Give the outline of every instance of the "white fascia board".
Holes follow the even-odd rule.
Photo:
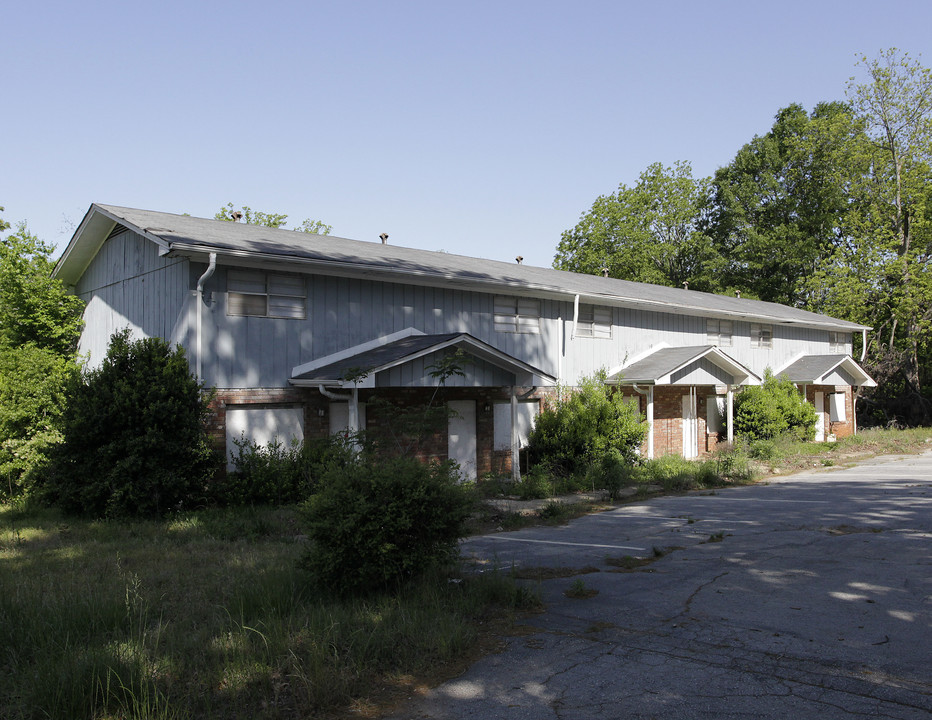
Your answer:
[[[117,224],[122,225],[154,242],[158,246],[160,255],[165,254],[169,246],[164,240],[143,228],[139,228],[99,206],[92,204],[54,268],[52,275],[62,280],[66,285],[73,286],[83,274]]]
[[[292,371],[292,377],[300,375],[353,356],[411,336],[426,334],[412,326],[405,329],[332,354],[294,367]],[[314,386],[320,382],[313,382]]]

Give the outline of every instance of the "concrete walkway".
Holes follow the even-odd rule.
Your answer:
[[[483,568],[599,568],[597,572],[536,582],[548,611],[525,619],[529,633],[508,639],[506,651],[477,662],[464,675],[413,701],[393,718],[511,718],[584,720],[588,718],[779,719],[932,718],[932,452],[919,456],[878,458],[847,469],[836,469],[772,479],[766,484],[649,500],[577,519],[565,527],[529,529],[470,538],[463,542],[463,553]],[[651,557],[663,556],[634,572],[617,567],[625,556]],[[579,581],[596,595],[585,599],[565,596]]]

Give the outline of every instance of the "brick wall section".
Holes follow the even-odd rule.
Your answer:
[[[855,427],[854,418],[854,403],[853,390],[850,386],[810,385],[806,387],[806,400],[814,405],[816,392],[824,392],[824,410],[826,435],[833,434],[838,438],[848,437],[854,434]],[[828,395],[833,393],[844,393],[845,399],[845,422],[830,422],[830,403]]]
[[[299,405],[304,407],[305,438],[321,438],[329,436],[330,426],[329,412],[331,400],[322,395],[316,388],[260,388],[256,389],[218,389],[210,404],[211,414],[208,421],[209,431],[215,448],[223,454],[226,447],[226,411],[229,406],[283,407]],[[494,451],[494,403],[510,401],[511,387],[497,388],[443,388],[438,393],[433,403],[441,404],[451,400],[472,400],[476,402],[477,471],[480,476],[487,473],[511,474],[511,451]],[[392,422],[393,410],[426,405],[434,394],[434,388],[391,388],[359,391],[359,401],[367,404],[367,427],[378,428]],[[419,440],[417,455],[425,460],[446,460],[448,456],[446,425],[430,436]],[[531,388],[517,388],[517,394],[525,400],[539,399],[548,395],[548,388],[539,388],[526,397]],[[391,401],[388,411],[369,405],[375,396]]]
[[[682,455],[684,423],[682,416],[682,398],[689,395],[689,386],[654,387],[654,457],[671,454]],[[715,392],[712,387],[697,387],[698,452],[700,456],[713,453],[719,443],[725,443],[726,433],[710,432],[707,426],[707,403],[714,402]],[[639,394],[629,388],[622,388],[622,392],[627,397],[637,397],[641,414],[646,417],[647,407],[647,397]],[[642,456],[647,457],[647,439],[642,447]]]

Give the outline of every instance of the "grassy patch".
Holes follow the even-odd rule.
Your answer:
[[[576,579],[567,590],[564,591],[564,595],[569,598],[578,599],[587,599],[593,597],[599,593],[599,590],[593,588],[589,588],[582,579]]]
[[[340,602],[312,594],[296,562],[306,546],[292,508],[190,513],[159,522],[89,522],[63,518],[52,512],[27,512],[6,506],[0,508],[0,698],[4,718],[283,718],[320,716],[328,712],[379,707],[394,696],[451,672],[481,643],[486,629],[537,603],[531,592],[504,575],[453,576],[439,573],[396,593],[366,599]]]

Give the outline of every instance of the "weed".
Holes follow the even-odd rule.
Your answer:
[[[587,599],[593,597],[599,593],[598,589],[589,588],[581,578],[577,578],[564,593],[565,597],[576,599]]]

